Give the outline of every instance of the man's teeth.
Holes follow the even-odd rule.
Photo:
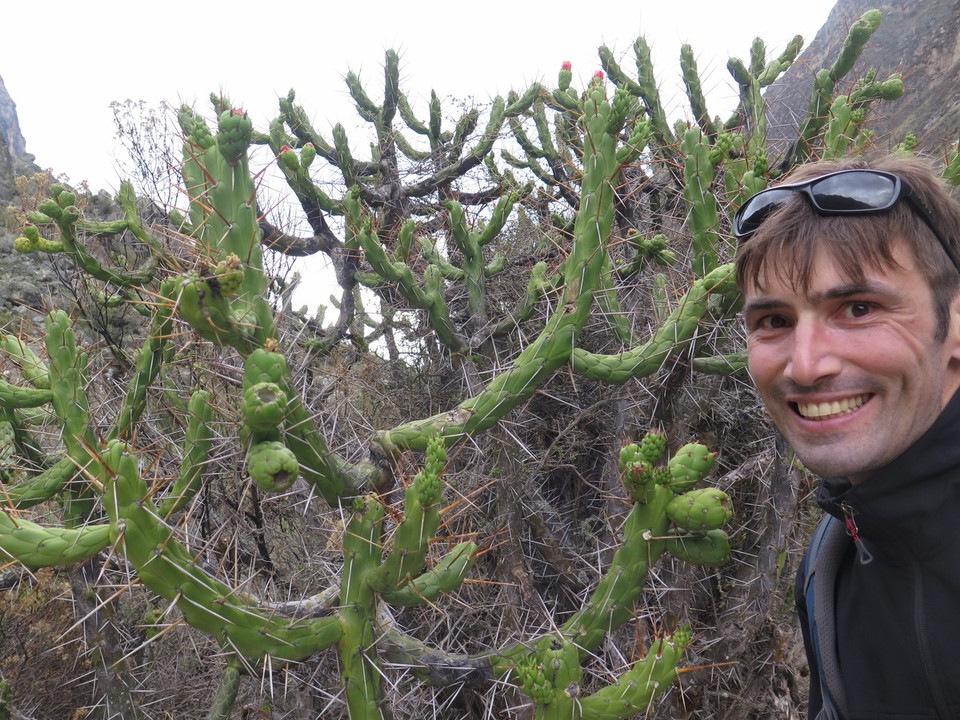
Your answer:
[[[813,403],[798,403],[797,406],[799,414],[804,417],[810,419],[823,419],[848,413],[862,406],[869,396],[867,395],[860,395],[853,397],[831,402]]]

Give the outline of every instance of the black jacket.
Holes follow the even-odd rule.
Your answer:
[[[836,652],[845,695],[846,720],[907,720],[960,718],[960,392],[950,402],[933,426],[899,458],[854,488],[846,479],[826,478],[821,485],[818,503],[834,517],[853,521],[862,544],[859,555],[852,539],[844,556],[836,580]],[[817,658],[813,656],[802,586],[803,578],[798,576],[797,602],[811,673],[810,720],[816,718],[821,706]]]

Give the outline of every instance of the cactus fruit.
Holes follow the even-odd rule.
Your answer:
[[[691,489],[708,475],[715,463],[715,453],[710,452],[708,448],[698,443],[689,443],[678,450],[668,462],[668,467],[670,475],[669,487],[677,494],[685,492]]]
[[[246,426],[259,437],[266,439],[265,435],[277,435],[282,425],[287,412],[287,395],[277,384],[270,382],[260,382],[250,386],[244,391],[243,400],[243,411]]]
[[[673,498],[666,508],[666,513],[675,526],[686,531],[704,532],[719,529],[733,516],[729,497],[725,492],[713,487],[707,487],[687,491]]]
[[[294,483],[299,475],[299,466],[296,456],[283,443],[276,441],[266,441],[254,445],[250,450],[247,457],[247,471],[254,483],[262,490],[266,492],[282,492],[288,490]]]

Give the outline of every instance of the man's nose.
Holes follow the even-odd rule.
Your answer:
[[[785,369],[785,376],[799,386],[813,387],[820,381],[840,373],[841,363],[838,353],[840,349],[837,344],[838,340],[827,326],[815,319],[800,318],[794,327],[792,352]]]

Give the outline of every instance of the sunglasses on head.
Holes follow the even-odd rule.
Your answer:
[[[741,206],[734,217],[734,235],[741,241],[754,234],[767,217],[776,211],[796,192],[804,195],[816,211],[823,215],[851,215],[880,213],[890,209],[901,199],[905,200],[918,217],[927,225],[960,273],[960,263],[952,247],[935,226],[927,210],[909,186],[898,176],[888,172],[866,169],[849,169],[826,174],[809,180],[781,185],[761,191],[754,195]]]

